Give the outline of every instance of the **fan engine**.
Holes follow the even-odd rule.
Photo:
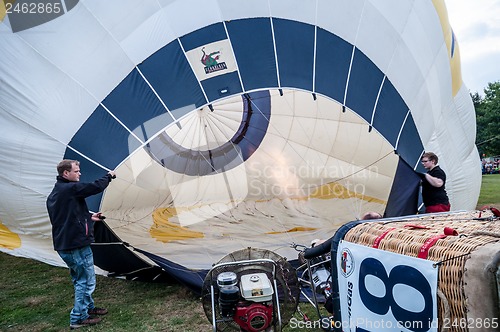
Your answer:
[[[271,331],[278,331],[289,321],[296,309],[300,291],[295,269],[283,258],[267,250],[250,248],[228,254],[212,268],[205,279],[202,297],[204,309],[208,319],[212,321],[214,328],[218,331],[241,331],[248,332]]]

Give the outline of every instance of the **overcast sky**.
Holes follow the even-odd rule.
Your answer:
[[[446,0],[450,23],[455,33],[460,47],[462,70],[462,77],[465,84],[471,92],[478,92],[484,96],[483,90],[489,82],[500,81],[500,0]]]

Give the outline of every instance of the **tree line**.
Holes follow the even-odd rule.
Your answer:
[[[476,140],[476,145],[481,157],[486,156],[484,157],[500,156],[500,81],[488,83],[488,85],[484,90],[484,98],[477,92],[471,94],[475,109],[477,129]]]

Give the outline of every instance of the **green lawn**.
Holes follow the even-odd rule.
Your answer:
[[[97,288],[94,294],[96,305],[108,308],[110,312],[101,324],[88,328],[82,328],[78,331],[209,331],[209,325],[197,298],[184,288],[177,285],[137,282],[98,276]],[[67,269],[55,267],[29,259],[19,258],[0,253],[0,331],[24,331],[28,332],[63,331],[69,330],[69,315],[72,305],[73,290]]]
[[[482,176],[482,184],[480,196],[478,201],[477,208],[483,207],[484,205],[493,206],[500,208],[500,174],[488,174]]]
[[[101,324],[92,327],[79,329],[79,331],[104,331],[108,332],[119,331],[141,332],[145,331],[184,332],[204,332],[211,331],[211,327],[203,311],[200,300],[184,288],[176,284],[146,283],[98,276],[98,284],[94,296],[97,305],[107,307],[110,311]],[[72,306],[72,297],[73,291],[67,269],[54,267],[32,260],[14,257],[0,252],[0,331],[24,331],[28,332],[63,331],[69,330],[69,312]],[[484,175],[478,206],[492,205],[500,209],[500,175]],[[321,331],[318,329],[291,329],[287,327],[284,331]]]

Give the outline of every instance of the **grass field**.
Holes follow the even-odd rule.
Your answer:
[[[79,331],[134,332],[151,331],[178,332],[211,332],[211,327],[203,311],[200,300],[186,289],[176,284],[154,283],[146,283],[98,276],[97,288],[94,294],[96,305],[108,308],[110,312],[101,324],[92,327],[79,329]],[[19,258],[0,253],[0,331],[24,331],[28,332],[63,331],[69,330],[69,312],[72,306],[72,298],[73,290],[67,269],[55,267],[29,259]],[[500,208],[500,175],[484,175],[480,196],[477,206],[491,205]],[[287,327],[284,331],[321,331],[318,329],[303,329]]]
[[[477,207],[479,209],[486,205],[490,206],[495,206],[496,208],[500,208],[500,174],[490,174],[482,176],[482,184],[480,196],[478,200]]]

